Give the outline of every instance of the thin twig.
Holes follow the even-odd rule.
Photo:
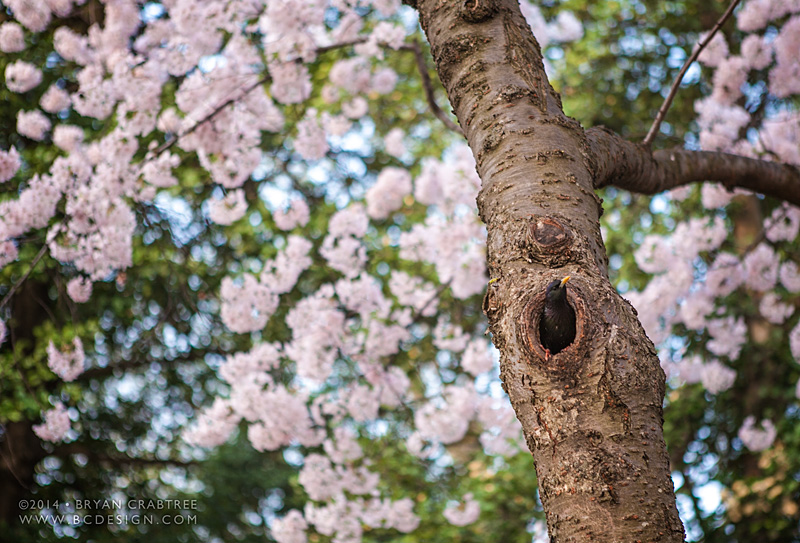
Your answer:
[[[691,501],[695,518],[702,532],[704,538],[710,534],[711,530],[707,520],[703,515],[703,513],[699,498],[694,494],[694,487],[687,469],[685,472],[682,472],[684,479],[687,492],[686,493]]]
[[[325,46],[320,46],[315,49],[315,54],[318,55],[326,53],[330,51],[345,47],[358,45],[367,42],[367,37],[362,37],[352,40],[338,43]]]
[[[184,131],[159,146],[141,162],[145,163],[159,156],[177,143],[180,139],[193,132],[201,125],[207,122],[217,115],[228,106],[242,99],[253,90],[270,81],[271,77],[267,74],[249,87],[240,94],[221,103],[202,119],[198,121]],[[417,63],[423,78],[423,83],[429,103],[435,115],[443,120],[448,127],[457,130],[460,134],[460,129],[443,113],[433,99],[433,89],[425,65],[425,60],[416,41],[412,46],[403,46],[402,49],[414,51],[417,58]],[[367,42],[366,37],[316,48],[315,55],[323,54],[336,49],[358,45]]]
[[[421,78],[427,101],[432,112],[447,128],[463,136],[463,133],[459,126],[451,120],[449,116],[442,110],[436,102],[435,98],[433,85],[430,77],[424,55],[417,41],[402,45],[400,49],[413,52]]]
[[[733,0],[725,12],[716,23],[712,29],[698,45],[695,50],[686,61],[673,82],[670,91],[659,110],[651,127],[643,142],[644,146],[650,146],[657,133],[676,94],[685,74],[689,67],[698,57],[702,51],[708,44],[734,11],[735,7],[739,4],[740,0]]]
[[[2,432],[2,437],[8,444],[8,451],[12,458],[12,462],[9,462],[8,458],[3,454],[2,447],[0,447],[0,455],[8,470],[22,487],[27,490],[31,488],[24,482],[21,479],[17,474],[14,465],[13,466],[14,455],[11,442],[7,428],[4,424],[0,423],[0,429]]]
[[[253,90],[271,81],[271,76],[267,74],[247,88],[239,95],[232,97],[221,103],[202,119],[198,121],[190,127],[170,140],[163,143],[152,152],[142,163],[157,157],[177,143],[181,138],[191,133],[201,125],[209,121],[228,106],[242,99],[246,96]],[[367,40],[365,38],[319,47],[315,50],[315,54],[322,54],[340,48],[356,45]]]
[[[148,457],[139,457],[127,455],[123,456],[96,451],[90,446],[79,443],[69,443],[55,448],[51,454],[61,457],[64,457],[75,454],[81,454],[87,456],[89,459],[101,462],[109,462],[117,464],[165,465],[171,465],[179,467],[187,467],[196,465],[200,462],[193,460],[163,459]],[[89,445],[94,445],[91,441]]]
[[[190,127],[173,138],[163,143],[147,158],[142,163],[148,162],[151,158],[156,158],[176,144],[180,139],[193,132],[201,125],[209,121],[229,105],[234,103],[243,98],[253,90],[271,80],[271,76],[267,75],[256,82],[244,90],[241,94],[231,98],[221,103],[204,118],[196,122]]]
[[[463,133],[459,126],[441,109],[436,101],[432,81],[428,72],[426,61],[419,44],[416,40],[411,42],[403,44],[399,49],[405,51],[410,51],[414,54],[417,67],[421,77],[423,87],[427,101],[432,113],[449,129],[463,136]],[[359,45],[366,42],[367,38],[359,38],[354,40],[333,45],[320,47],[316,51],[318,55],[334,49],[342,47]],[[384,48],[391,48],[387,45],[383,45]]]
[[[45,243],[40,250],[32,262],[29,268],[26,272],[12,287],[0,303],[0,309],[2,309],[8,302],[16,291],[28,277],[43,256],[47,248],[47,243]]]

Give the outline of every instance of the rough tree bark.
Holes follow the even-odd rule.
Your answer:
[[[695,153],[679,150],[652,154],[647,147],[628,142],[604,128],[586,130],[563,113],[560,98],[547,81],[540,48],[514,0],[406,0],[418,10],[438,72],[475,159],[482,184],[477,206],[488,230],[487,255],[491,280],[484,302],[494,342],[501,353],[501,377],[533,455],[551,539],[554,543],[585,541],[608,542],[683,542],[684,530],[678,514],[661,423],[665,378],[653,345],[640,325],[634,308],[618,294],[608,279],[606,254],[598,223],[603,208],[593,189],[611,184],[649,194],[694,181],[717,180],[798,202],[800,175],[796,168],[748,159],[734,159],[721,153]],[[546,359],[538,335],[546,284],[570,274],[569,300],[577,315],[577,337],[564,351]]]

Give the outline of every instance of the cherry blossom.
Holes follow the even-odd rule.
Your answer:
[[[44,139],[45,135],[50,129],[52,125],[49,119],[37,109],[30,111],[19,111],[17,118],[17,132],[21,135],[25,136],[33,140],[40,141]]]
[[[295,142],[295,149],[304,159],[311,160],[318,160],[324,157],[329,148],[324,131],[316,117],[316,110],[310,109],[307,113],[306,117],[298,124],[298,133]]]
[[[391,213],[401,208],[404,197],[411,193],[412,189],[410,174],[406,170],[390,167],[381,171],[375,184],[366,192],[367,214],[374,219],[387,219]]]
[[[308,222],[310,214],[309,208],[304,199],[296,198],[290,202],[288,210],[285,211],[281,209],[276,211],[273,215],[276,224],[281,230],[288,231],[298,227],[305,226]]]
[[[54,408],[49,410],[44,413],[45,423],[33,426],[34,433],[41,439],[45,441],[56,442],[64,440],[71,429],[71,422],[65,406],[59,401]]]
[[[789,340],[790,344],[791,352],[797,363],[800,364],[800,323],[798,323],[792,330],[789,336]]]
[[[80,338],[76,336],[73,340],[71,349],[64,351],[59,350],[51,340],[47,349],[49,368],[56,374],[65,381],[69,382],[75,380],[84,370],[85,355],[82,342]]]
[[[475,414],[475,390],[469,383],[462,386],[446,386],[441,400],[429,402],[417,410],[415,414],[415,422],[421,436],[430,440],[436,440],[444,444],[448,444],[458,442],[463,438],[467,431],[469,423]]]
[[[760,70],[765,68],[771,63],[773,50],[772,44],[759,35],[754,34],[750,34],[742,41],[741,48],[741,53],[748,65],[750,69]]]
[[[211,406],[198,416],[194,425],[184,432],[183,437],[187,443],[203,447],[216,447],[226,442],[236,427],[240,419],[233,411],[230,406],[230,402],[218,397]]]
[[[16,260],[18,256],[18,249],[14,242],[8,240],[0,243],[0,267],[7,265],[7,264]]]
[[[299,233],[311,220],[315,200],[293,189],[274,199],[260,196],[274,212],[264,227],[272,235],[259,255],[243,255],[241,268],[231,268],[218,293],[219,317],[231,333],[252,335],[250,351],[228,353],[217,371],[223,390],[182,435],[188,445],[212,448],[229,441],[240,426],[255,450],[271,451],[290,446],[304,456],[298,480],[309,500],[302,512],[294,509],[270,525],[278,543],[305,543],[313,531],[340,542],[359,541],[366,527],[412,532],[420,524],[412,498],[389,499],[364,447],[371,423],[391,421],[395,410],[419,402],[409,420],[407,450],[423,462],[447,458],[446,447],[479,430],[482,453],[509,457],[526,450],[519,424],[507,400],[489,395],[480,383],[495,380],[493,348],[479,334],[484,327],[435,316],[450,303],[484,293],[487,283],[485,256],[486,232],[473,208],[481,184],[471,150],[461,142],[435,157],[408,147],[419,135],[406,126],[369,135],[390,157],[366,194],[325,195],[325,203],[338,209],[318,234]],[[16,134],[37,142],[51,138],[60,156],[38,175],[28,174],[15,147],[0,152],[0,182],[26,176],[18,195],[0,203],[0,266],[18,259],[21,236],[40,228],[50,257],[70,268],[66,292],[74,303],[88,302],[94,284],[118,278],[132,265],[139,204],[184,190],[183,160],[198,162],[212,195],[205,207],[222,240],[249,211],[244,184],[256,181],[272,190],[279,181],[257,177],[280,160],[263,152],[265,132],[280,134],[285,147],[319,170],[286,170],[301,179],[327,171],[331,147],[352,135],[366,135],[364,116],[376,112],[374,97],[391,93],[406,79],[383,62],[404,45],[410,27],[398,16],[399,0],[248,2],[219,3],[187,0],[162,3],[163,15],[151,21],[140,20],[138,3],[127,1],[106,3],[104,18],[85,35],[53,22],[80,3],[67,0],[8,0],[12,21],[0,24],[0,50],[10,55],[4,83],[11,92],[36,94],[17,117]],[[655,275],[641,292],[628,292],[650,337],[661,346],[679,329],[707,333],[711,340],[665,365],[678,383],[701,383],[710,394],[721,394],[735,384],[737,361],[748,338],[747,321],[725,298],[740,289],[754,291],[760,317],[788,330],[791,353],[800,363],[800,327],[784,291],[800,292],[798,265],[785,254],[800,230],[800,210],[781,204],[766,219],[760,244],[740,251],[727,242],[732,217],[723,208],[744,192],[705,182],[700,190],[674,189],[669,196],[675,204],[698,196],[709,217],[687,217],[662,235],[647,235],[633,255],[641,271]],[[756,125],[741,100],[754,69],[768,74],[772,96],[788,97],[798,92],[798,7],[771,0],[748,0],[737,14],[737,27],[750,33],[740,42],[717,36],[699,59],[712,84],[711,94],[696,103],[700,147],[800,164],[800,117],[795,110],[771,111]],[[54,58],[75,67],[76,80],[40,88],[46,68],[15,59],[33,33],[52,30]],[[525,0],[521,7],[542,45],[581,38],[584,30],[575,14],[563,11],[549,24],[538,7]],[[86,355],[77,336],[70,347],[49,343],[48,366],[64,381],[74,381],[84,370]],[[738,436],[750,451],[766,450],[777,437],[774,423],[747,417]],[[424,398],[397,357],[411,351],[438,354],[436,359],[417,360],[422,371],[434,366],[452,373],[447,379],[423,376]],[[62,441],[72,427],[65,407],[59,402],[33,430],[42,440]],[[442,514],[452,525],[465,526],[478,520],[481,505],[469,494]],[[332,48],[339,49],[325,80],[311,63]],[[398,269],[381,271],[381,251],[394,251],[403,261]],[[276,342],[270,334],[274,315],[285,315],[286,337]],[[79,117],[109,127],[102,135],[83,130]],[[371,10],[380,17],[365,26],[361,13]],[[767,32],[762,30],[784,16],[788,23]],[[422,158],[416,177],[405,167]],[[319,267],[331,275],[316,284]],[[407,219],[420,208],[423,219]]]
[[[494,364],[493,359],[488,341],[482,338],[478,338],[470,341],[463,353],[461,363],[465,370],[475,376],[490,371]]]
[[[726,366],[717,360],[713,360],[704,364],[701,371],[701,381],[704,388],[713,394],[717,394],[730,388],[734,383],[736,376],[736,371]]]
[[[779,268],[778,267],[778,257],[774,250],[767,244],[761,243],[752,251],[745,256],[743,264],[747,274],[746,278],[746,282],[749,287],[759,291],[766,291],[774,287],[777,281]]]
[[[19,52],[25,49],[26,45],[24,39],[24,33],[22,27],[16,23],[12,22],[5,22],[0,27],[0,51],[7,53],[12,53]]]
[[[280,63],[270,64],[269,70],[273,80],[271,88],[273,98],[277,101],[284,104],[300,103],[306,100],[310,96],[311,90],[311,84],[308,71],[304,65],[293,62]]]
[[[7,88],[11,91],[17,93],[24,93],[34,88],[40,84],[42,80],[42,75],[41,71],[31,64],[20,60],[7,65],[5,71],[5,80]]]
[[[78,303],[84,303],[90,299],[92,291],[92,282],[83,277],[75,277],[68,282],[67,287],[67,292],[72,300]]]
[[[12,178],[19,169],[21,165],[20,156],[16,149],[12,146],[8,151],[0,151],[0,183],[5,182]]]
[[[777,432],[773,423],[769,420],[761,420],[760,429],[756,427],[756,418],[753,416],[748,416],[739,430],[738,436],[746,447],[752,451],[757,452],[768,449],[772,444],[777,436]]]
[[[716,67],[720,65],[720,62],[729,56],[729,47],[722,33],[716,33],[700,54],[697,60],[707,66]],[[698,43],[707,39],[707,34],[701,34]]]
[[[307,538],[306,531],[308,526],[301,512],[292,508],[284,517],[274,520],[271,527],[271,532],[277,543],[307,543]]]
[[[781,302],[781,298],[774,292],[767,292],[763,297],[759,306],[759,312],[770,322],[776,324],[781,324],[793,314],[795,309],[793,305]]]
[[[84,136],[83,130],[79,127],[73,125],[59,124],[53,129],[53,143],[64,151],[71,152],[77,150],[77,149],[83,140]]]
[[[448,506],[443,512],[443,516],[452,524],[456,526],[464,526],[472,523],[476,521],[480,514],[480,504],[474,500],[472,493],[467,493],[462,504]]]
[[[247,203],[245,199],[245,192],[241,189],[230,191],[223,199],[213,199],[209,201],[209,217],[213,222],[223,225],[230,225],[242,218],[245,214],[247,210]]]
[[[800,292],[800,270],[795,262],[791,261],[786,261],[781,265],[780,272],[780,280],[782,285],[791,292]]]
[[[242,278],[241,283],[237,284],[229,276],[223,279],[220,293],[222,302],[221,309],[221,317],[226,326],[232,330],[240,333],[257,330],[263,328],[270,317],[277,307],[279,301],[277,295],[250,274],[245,274]]]
[[[785,203],[781,206],[776,208],[771,215],[765,222],[765,234],[768,239],[773,242],[777,242],[782,240],[791,241],[795,239],[800,231],[800,208]]]
[[[404,133],[402,129],[396,128],[390,130],[384,138],[384,143],[386,152],[393,157],[400,158],[406,152],[406,148],[403,142]]]
[[[484,429],[479,438],[480,442],[487,454],[509,457],[527,449],[522,432],[522,428],[511,406],[503,399],[481,396],[478,404],[477,419]]]

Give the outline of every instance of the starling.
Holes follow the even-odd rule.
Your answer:
[[[556,354],[572,343],[576,334],[576,318],[574,310],[567,301],[566,284],[570,277],[569,275],[561,280],[554,280],[547,286],[544,307],[540,322],[540,337],[542,345],[545,349],[547,360],[550,355]]]

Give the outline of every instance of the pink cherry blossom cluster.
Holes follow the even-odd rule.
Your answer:
[[[454,504],[449,506],[444,510],[443,515],[450,523],[456,526],[464,526],[472,523],[476,521],[480,514],[480,504],[474,500],[472,493],[464,494],[464,499],[463,503]]]
[[[7,151],[0,151],[0,182],[6,182],[14,176],[21,166],[20,158],[19,154],[15,148],[11,146],[11,149]]]
[[[213,199],[208,202],[209,207],[208,209],[209,217],[213,222],[223,225],[230,225],[242,218],[245,214],[247,210],[247,203],[245,199],[245,192],[241,189],[237,189],[231,191],[221,199]]]
[[[414,197],[418,202],[434,207],[424,223],[415,224],[410,231],[402,234],[400,238],[401,258],[434,264],[440,281],[449,284],[454,296],[463,300],[483,291],[487,280],[485,266],[485,230],[474,211],[474,203],[480,183],[471,153],[466,146],[459,146],[442,162],[431,158],[423,166],[423,171],[414,183]]]
[[[761,421],[761,428],[756,427],[756,420],[754,416],[748,416],[744,421],[738,433],[738,437],[746,447],[752,451],[757,452],[768,449],[772,444],[777,436],[777,431],[773,423],[769,420],[765,420]]]
[[[92,289],[92,282],[84,277],[75,277],[67,283],[67,292],[72,300],[78,303],[85,303],[91,297]]]
[[[310,216],[310,211],[308,206],[304,199],[296,198],[290,202],[288,210],[278,210],[272,215],[277,227],[285,231],[289,231],[297,227],[303,227],[308,223]]]
[[[373,492],[379,476],[356,464],[364,460],[354,432],[342,423],[368,423],[379,418],[381,408],[399,408],[408,401],[409,378],[397,367],[386,368],[380,361],[397,354],[404,343],[416,340],[408,329],[412,313],[433,316],[438,306],[436,286],[408,273],[394,271],[387,280],[392,299],[386,296],[380,280],[363,272],[369,257],[365,241],[370,231],[370,219],[385,220],[387,211],[370,213],[370,202],[381,201],[382,210],[396,210],[413,191],[412,180],[403,173],[399,195],[396,183],[386,188],[388,196],[367,196],[367,207],[355,202],[332,215],[319,253],[343,278],[302,299],[289,311],[286,321],[292,332],[292,340],[270,352],[268,365],[257,366],[252,356],[234,355],[220,368],[220,374],[231,384],[230,399],[211,409],[224,419],[220,426],[231,432],[234,425],[224,423],[231,416],[249,421],[248,437],[256,448],[270,450],[296,442],[310,447],[321,442],[326,455],[308,454],[299,480],[311,499],[303,517],[298,512],[277,525],[276,533],[288,540],[304,537],[309,525],[319,532],[343,538],[360,535],[361,524],[411,530],[418,522],[406,501],[393,502],[374,498],[366,502],[353,496]],[[415,413],[416,432],[409,441],[410,451],[421,456],[463,438],[475,418],[485,427],[480,441],[491,454],[513,455],[521,451],[521,429],[509,405],[477,391],[471,378],[492,371],[495,362],[486,339],[474,339],[457,325],[440,319],[431,336],[436,347],[462,358],[462,365],[470,379],[436,393]],[[465,205],[477,190],[477,180],[472,181],[466,194],[463,189],[465,172],[461,166],[455,174],[441,175],[439,206],[432,211],[445,228],[450,220],[478,225],[474,209]],[[289,291],[308,264],[301,263],[283,290],[265,277],[285,266],[279,257],[265,264],[257,287],[252,280],[231,298],[222,291],[223,306],[257,298],[244,292],[264,286],[277,295]],[[295,365],[298,381],[291,387],[274,384],[268,372],[281,362]],[[195,444],[215,445],[222,436],[212,432],[205,444],[196,434],[211,427],[202,416],[200,425],[187,436]],[[313,250],[307,240],[292,236],[283,254],[302,241],[305,245],[290,262],[296,262]],[[314,395],[319,386],[334,376],[340,383],[338,392]],[[471,156],[461,151],[454,155],[470,167],[469,176],[475,176]],[[469,240],[483,260],[480,230]],[[349,370],[365,382],[342,383]],[[381,177],[372,191],[384,190]],[[434,161],[427,168],[439,167]],[[291,405],[291,416],[284,415]]]
[[[24,36],[24,32],[21,26],[14,22],[5,22],[0,27],[0,51],[7,53],[16,53],[24,50],[26,46]]]
[[[58,402],[55,407],[49,410],[44,413],[44,423],[32,426],[34,433],[41,439],[45,441],[56,442],[64,440],[71,429],[71,421],[66,408],[61,402]]]
[[[353,204],[333,215],[329,223],[328,234],[323,241],[320,253],[326,260],[331,268],[347,276],[354,276],[359,274],[367,262],[366,248],[361,240],[366,233],[368,226],[368,218],[364,206],[360,204]]]
[[[695,108],[699,116],[701,146],[708,150],[721,150],[749,156],[761,155],[792,164],[800,164],[800,113],[794,110],[784,110],[766,117],[760,124],[757,135],[748,133],[742,137],[742,129],[750,122],[751,116],[738,102],[742,96],[750,73],[767,70],[769,83],[769,93],[776,98],[788,98],[800,92],[800,62],[796,53],[800,48],[800,5],[795,2],[785,2],[774,0],[749,0],[736,15],[738,29],[749,34],[742,41],[738,55],[731,54],[730,47],[721,33],[716,34],[709,45],[700,55],[700,62],[713,70],[713,90],[711,95],[697,102]]]
[[[800,208],[783,203],[764,219],[762,240],[736,255],[724,249],[729,227],[716,210],[729,205],[735,196],[748,193],[738,190],[731,192],[716,184],[705,183],[699,192],[703,208],[715,214],[713,219],[690,218],[678,224],[671,235],[646,237],[634,255],[639,269],[655,275],[643,291],[626,293],[639,311],[639,316],[653,342],[664,345],[679,323],[689,330],[708,333],[704,356],[662,352],[664,369],[688,383],[700,382],[709,393],[718,394],[732,387],[737,373],[728,363],[735,364],[745,344],[758,329],[750,329],[735,307],[726,307],[722,299],[741,289],[754,298],[761,317],[768,323],[778,326],[788,324],[790,350],[796,361],[800,361],[800,325],[795,318],[795,307],[790,298],[800,291],[800,278],[797,264],[782,244],[796,242],[800,228]],[[717,34],[698,59],[712,74],[712,94],[694,103],[700,129],[700,147],[799,165],[800,161],[800,113],[794,107],[777,107],[762,119],[754,120],[742,104],[747,82],[759,77],[757,72],[767,73],[769,96],[761,99],[776,101],[800,94],[800,66],[797,53],[800,48],[800,3],[768,0],[748,0],[736,14],[738,28],[745,33],[737,55],[722,34]],[[762,430],[755,428],[755,417],[749,417],[739,431],[739,437],[748,449],[756,451],[768,448],[775,438],[775,426],[766,420]],[[684,201],[692,189],[682,188],[671,191],[675,202]]]
[[[75,380],[84,370],[85,354],[82,342],[80,338],[76,336],[73,340],[71,349],[64,351],[59,350],[51,340],[47,349],[49,368],[63,380],[69,382]]]

